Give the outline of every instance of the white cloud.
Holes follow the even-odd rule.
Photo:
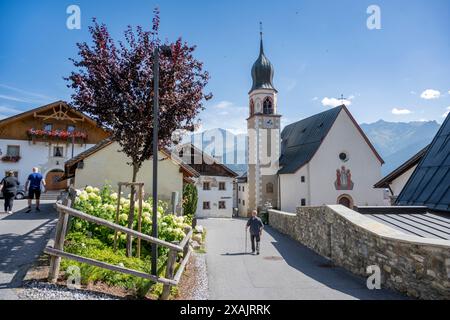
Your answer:
[[[440,91],[432,89],[428,89],[421,93],[421,98],[428,100],[435,99],[439,98],[441,94]]]
[[[402,108],[395,108],[391,110],[392,114],[397,115],[407,115],[412,113],[412,111],[408,109]]]
[[[351,101],[347,99],[341,99],[331,98],[325,97],[321,102],[323,106],[330,107],[335,107],[339,106],[343,104],[347,106],[351,105]]]
[[[0,106],[0,113],[3,114],[15,114],[23,112],[23,111],[18,109],[6,106]]]
[[[57,100],[56,98],[51,97],[38,93],[32,92],[18,88],[3,84],[0,84],[0,88],[6,89],[8,91],[12,91],[18,93],[22,95],[22,97],[14,97],[8,96],[8,98],[11,98],[16,99],[12,101],[29,102],[29,101],[36,102],[45,102]],[[26,101],[21,101],[24,100]]]
[[[311,101],[316,101],[320,98],[317,97],[315,97],[311,99],[313,100]]]
[[[417,94],[417,92],[412,90],[411,92],[410,90],[410,94],[415,95]]]
[[[220,101],[220,102],[212,106],[213,108],[218,109],[227,109],[233,106],[233,103],[232,103],[228,101]]]

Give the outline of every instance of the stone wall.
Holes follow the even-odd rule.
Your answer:
[[[450,241],[424,238],[405,234],[340,205],[318,207],[301,207],[297,209],[297,214],[287,213],[270,209],[269,220],[271,226],[331,260],[336,264],[358,275],[367,277],[366,267],[376,264],[381,270],[381,286],[399,291],[415,298],[426,299],[450,299]]]

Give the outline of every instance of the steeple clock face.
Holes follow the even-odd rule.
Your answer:
[[[274,128],[274,120],[270,118],[266,118],[263,120],[263,124],[264,128],[271,129],[269,128]]]

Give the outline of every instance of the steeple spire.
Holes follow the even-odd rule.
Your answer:
[[[260,50],[259,57],[253,65],[251,75],[252,73],[253,84],[250,92],[257,89],[271,89],[276,91],[273,85],[272,80],[273,82],[274,69],[272,65],[264,53],[263,42],[263,35],[262,22],[260,22]]]
[[[263,43],[263,31],[262,22],[260,22],[260,55],[263,54],[264,54]]]

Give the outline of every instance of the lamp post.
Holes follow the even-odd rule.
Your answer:
[[[152,191],[153,197],[152,210],[153,208],[152,223],[152,237],[157,238],[158,236],[157,214],[158,204],[157,190],[158,174],[158,136],[159,118],[158,120],[159,112],[159,54],[160,50],[165,56],[171,56],[171,50],[170,46],[156,46],[153,53],[153,81],[154,86],[153,109],[153,186]],[[157,275],[157,270],[158,248],[157,244],[152,244],[151,261],[151,271],[152,275]]]

